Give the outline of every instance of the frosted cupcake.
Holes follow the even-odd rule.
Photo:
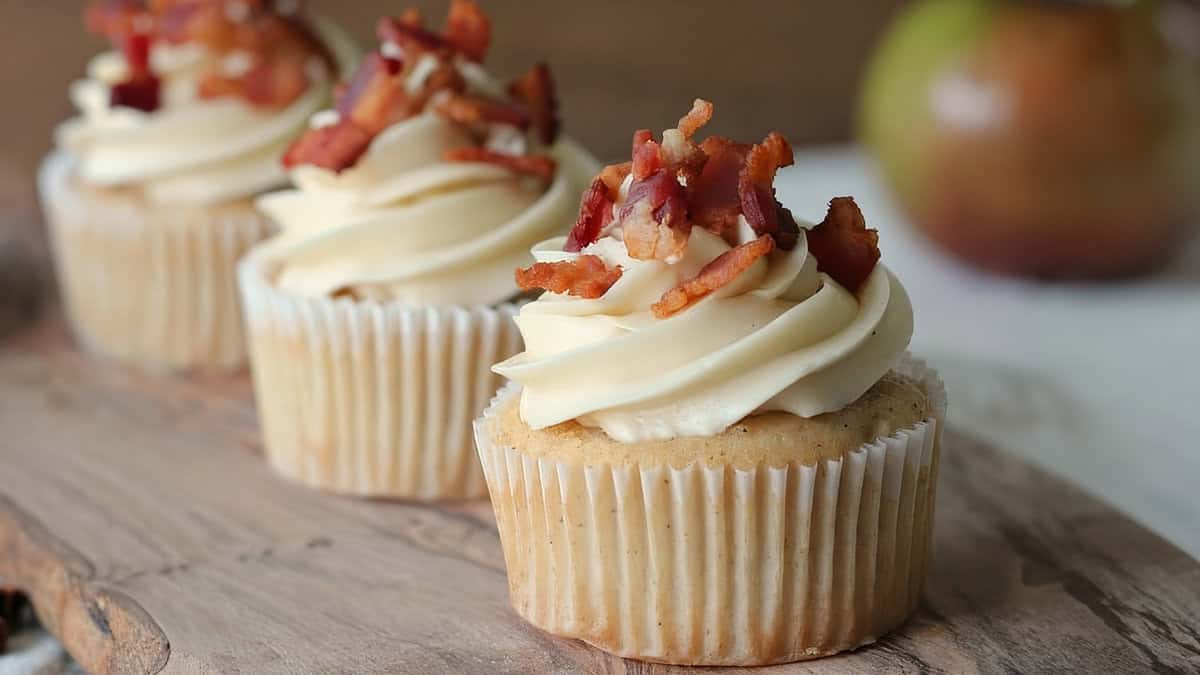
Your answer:
[[[646,131],[635,134],[633,162],[607,168],[591,183],[572,234],[536,247],[537,263],[516,273],[523,287],[550,291],[522,308],[516,319],[527,349],[494,369],[514,382],[501,391],[476,425],[476,437],[503,545],[513,606],[530,623],[558,635],[583,640],[620,656],[678,664],[757,665],[811,658],[859,647],[901,624],[917,605],[928,564],[944,393],[935,373],[904,356],[912,331],[912,310],[901,283],[880,263],[876,237],[851,198],[834,199],[823,223],[802,227],[774,197],[775,170],[792,162],[790,146],[778,133],[753,146],[711,136],[698,145],[691,137],[711,117],[711,104],[701,102],[658,142]]]
[[[574,143],[559,138],[555,94],[548,68],[539,65],[505,86],[481,67],[490,39],[490,23],[473,2],[457,0],[443,32],[430,31],[415,12],[379,22],[380,44],[338,94],[335,108],[312,117],[310,130],[284,156],[297,189],[265,196],[257,203],[283,230],[278,238],[256,248],[239,268],[252,346],[252,366],[267,458],[281,474],[319,488],[356,495],[431,499],[481,497],[486,489],[471,438],[471,422],[487,404],[500,382],[489,366],[521,350],[520,337],[512,323],[518,291],[510,270],[530,261],[529,246],[570,226],[581,191],[599,165]]]
[[[205,0],[140,2],[132,0],[106,0],[88,6],[88,28],[111,39],[119,49],[93,58],[86,78],[71,85],[71,97],[81,114],[58,128],[55,149],[43,163],[38,183],[54,250],[59,286],[67,314],[79,340],[91,351],[154,369],[234,369],[244,364],[246,352],[236,292],[235,262],[246,249],[271,233],[269,222],[253,210],[252,196],[287,183],[276,158],[303,129],[309,116],[325,105],[340,69],[355,53],[345,37],[330,25],[298,13],[278,13],[266,2]]]

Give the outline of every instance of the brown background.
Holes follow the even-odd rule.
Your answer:
[[[625,154],[632,130],[643,127],[660,128],[671,125],[697,95],[712,99],[718,106],[711,132],[752,138],[778,128],[798,144],[842,140],[851,133],[853,103],[861,70],[876,39],[902,0],[869,0],[843,4],[820,0],[682,1],[482,0],[496,27],[489,67],[501,77],[517,74],[536,59],[550,62],[559,82],[567,129],[606,160]],[[5,0],[0,5],[0,91],[4,92],[0,162],[28,175],[49,146],[54,125],[72,114],[66,95],[68,82],[82,74],[88,57],[106,45],[83,31],[79,0]],[[341,22],[366,44],[373,44],[373,23],[380,16],[417,4],[440,27],[447,3],[442,0],[310,0],[315,9]]]

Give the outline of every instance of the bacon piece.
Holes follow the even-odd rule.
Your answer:
[[[146,112],[152,112],[158,109],[160,105],[160,81],[154,76],[147,73],[141,77],[129,79],[112,86],[110,92],[110,105],[133,108]]]
[[[528,109],[533,126],[543,144],[550,145],[555,141],[560,131],[560,120],[558,114],[558,103],[554,81],[548,66],[539,62],[523,75],[512,82],[508,88],[509,94]]]
[[[654,141],[651,132],[647,130],[639,130],[633,135],[632,166],[632,171],[635,181],[646,179],[660,170],[664,164],[660,145]]]
[[[533,176],[548,181],[552,179],[556,168],[556,162],[554,158],[544,155],[509,155],[477,147],[463,147],[450,150],[444,154],[444,160],[452,162],[482,162],[501,166],[519,174]]]
[[[681,255],[686,246],[692,225],[686,218],[687,205],[685,191],[670,171],[661,170],[648,178],[632,182],[625,201],[618,209],[618,218],[621,224],[624,241],[631,257],[646,260],[652,259],[663,260]]]
[[[687,139],[691,139],[698,130],[704,126],[710,121],[713,114],[713,103],[702,99],[696,99],[693,104],[693,108],[678,121],[677,130]]]
[[[852,197],[840,197],[832,200],[826,217],[821,223],[807,232],[809,252],[816,257],[819,270],[827,274],[852,293],[856,293],[876,266],[880,257],[877,231],[866,227],[865,219],[860,209]]]
[[[523,130],[530,126],[530,117],[527,111],[520,107],[470,94],[452,94],[435,103],[436,111],[455,123],[470,127],[491,123],[511,125]]]
[[[607,189],[609,199],[615,202],[619,193],[620,187],[627,177],[631,174],[632,166],[632,162],[626,162],[618,164],[609,165],[603,168],[598,177],[603,182]]]
[[[445,34],[446,41],[454,48],[470,60],[480,64],[484,59],[491,41],[491,24],[489,20],[474,0],[452,0],[450,6]]]
[[[544,289],[551,292],[589,299],[601,298],[621,277],[624,271],[619,267],[609,268],[601,258],[593,255],[582,255],[573,260],[548,263],[538,262],[527,268],[516,270],[515,277],[517,285],[521,290]]]
[[[334,124],[309,130],[300,137],[289,147],[282,160],[283,165],[288,168],[304,164],[317,166],[339,172],[354,165],[370,145],[373,134],[349,119],[343,119]]]
[[[689,217],[694,224],[722,237],[731,244],[736,242],[738,217],[741,213],[741,204],[738,190],[739,176],[751,146],[734,142],[727,138],[713,136],[705,139],[700,146],[707,158],[704,168],[695,181],[689,184]]]
[[[563,250],[570,252],[577,252],[596,241],[607,226],[611,223],[613,216],[614,192],[605,179],[604,172],[594,179],[582,196],[580,210],[576,223],[569,234]]]
[[[787,217],[782,219],[781,206],[776,199],[773,184],[776,173],[779,168],[791,165],[794,161],[791,146],[779,132],[772,132],[764,141],[752,147],[747,155],[745,164],[739,176],[738,191],[743,215],[757,234],[772,234],[781,249],[790,250],[797,243],[798,231],[793,218],[789,224]]]
[[[88,4],[83,15],[87,29],[94,34],[104,36],[115,42],[124,36],[139,32],[138,28],[149,16],[145,2],[141,0],[99,0]]]
[[[695,277],[683,282],[665,293],[651,308],[655,316],[660,319],[665,319],[689,307],[719,289],[732,282],[755,263],[759,259],[769,254],[775,247],[774,239],[768,235],[763,235],[758,238],[731,249],[722,254],[704,266]]]
[[[336,97],[335,109],[343,119],[349,119],[363,129],[373,134],[380,132],[403,115],[403,108],[407,98],[402,84],[396,76],[401,70],[401,63],[376,52],[366,57],[354,75]]]
[[[391,17],[384,17],[379,20],[376,31],[379,41],[394,43],[400,47],[406,60],[415,61],[420,54],[427,52],[442,52],[449,51],[453,48],[442,36],[424,28],[419,24],[413,22],[412,15],[407,15],[401,18]]]

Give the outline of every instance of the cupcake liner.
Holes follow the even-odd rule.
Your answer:
[[[38,182],[55,260],[58,283],[66,313],[75,334],[88,351],[154,370],[233,370],[245,365],[246,351],[235,280],[236,262],[250,247],[270,235],[274,227],[247,202],[211,207],[170,207],[147,204],[134,193],[86,189],[75,180],[74,161],[63,152],[53,152],[42,164]]]
[[[430,499],[486,497],[487,489],[473,446],[471,424],[503,380],[491,371],[491,365],[520,351],[523,343],[512,319],[518,306],[507,303],[496,307],[418,306],[345,298],[306,297],[280,290],[270,283],[272,263],[252,253],[238,268],[250,339],[252,370],[266,453],[272,467],[285,476],[317,488],[361,496]]]
[[[490,490],[506,561],[512,603],[522,618],[549,632],[586,641],[606,651],[629,658],[689,665],[762,665],[819,657],[865,645],[902,623],[917,606],[929,565],[940,435],[947,401],[938,375],[918,361],[908,360],[896,370],[921,381],[935,406],[935,416],[911,428],[867,444],[839,459],[808,465],[760,466],[746,470],[695,463],[687,466],[591,465],[526,454],[517,448],[493,446],[485,427],[501,401],[520,392],[515,384],[502,390],[475,426],[477,445]]]

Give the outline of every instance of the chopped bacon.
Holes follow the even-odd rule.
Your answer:
[[[284,166],[288,168],[304,164],[318,166],[339,172],[354,165],[369,146],[374,135],[348,119],[342,119],[337,123],[309,130],[294,142],[285,154],[282,161]]]
[[[474,126],[491,123],[511,125],[520,129],[527,129],[531,123],[529,113],[522,107],[493,100],[470,94],[451,94],[434,103],[436,111],[455,123],[467,126]]]
[[[632,258],[645,260],[654,259],[663,260],[678,256],[683,252],[692,226],[686,217],[686,197],[684,189],[670,171],[661,170],[647,178],[632,182],[625,201],[618,209],[624,240]]]
[[[704,126],[710,121],[713,114],[713,103],[702,99],[696,99],[693,104],[693,108],[678,121],[677,130],[687,139],[691,139],[698,130]]]
[[[99,0],[88,4],[85,9],[84,20],[89,31],[116,41],[123,36],[138,32],[139,24],[149,17],[144,0]]]
[[[379,133],[397,118],[397,109],[403,106],[406,96],[403,86],[396,76],[401,71],[401,63],[376,52],[366,57],[354,75],[336,97],[335,109],[342,118],[352,120],[360,127],[373,134]]]
[[[700,147],[708,159],[702,171],[695,181],[689,184],[689,216],[694,224],[722,237],[732,244],[736,242],[738,217],[741,213],[741,205],[738,190],[739,175],[751,146],[734,142],[726,138],[713,136],[705,139]]]
[[[449,12],[445,34],[446,41],[454,48],[470,60],[478,63],[484,61],[491,39],[491,24],[489,20],[474,0],[452,0]]]
[[[657,172],[662,168],[663,162],[661,147],[653,138],[650,130],[638,130],[633,136],[632,171],[635,180],[644,180]]]
[[[527,268],[516,270],[515,277],[517,285],[521,290],[544,289],[551,292],[570,295],[587,299],[593,299],[601,297],[621,278],[623,271],[620,267],[609,268],[601,258],[593,255],[583,255],[574,260],[549,263],[538,262]]]
[[[377,36],[380,42],[393,43],[400,47],[404,54],[405,59],[415,61],[420,54],[427,52],[436,52],[449,51],[452,47],[442,36],[424,28],[419,24],[413,22],[411,15],[402,18],[390,17],[383,17],[377,24]]]
[[[607,189],[609,198],[615,202],[618,196],[620,187],[627,177],[631,174],[632,168],[632,162],[626,162],[618,164],[609,165],[603,168],[598,177],[603,182]]]
[[[160,81],[154,76],[148,73],[141,77],[128,79],[112,86],[110,92],[110,105],[133,108],[145,112],[152,112],[158,109],[160,104]]]
[[[651,307],[656,318],[665,319],[689,307],[719,289],[732,282],[761,258],[769,254],[775,247],[774,239],[766,234],[756,239],[738,246],[725,252],[704,266],[695,277],[681,283],[664,294],[659,301]]]
[[[781,249],[789,250],[795,246],[798,236],[798,229],[794,220],[786,217],[781,212],[781,206],[776,199],[773,184],[776,173],[779,168],[791,165],[794,161],[791,146],[781,134],[773,131],[764,141],[752,147],[747,155],[745,164],[739,176],[738,189],[742,213],[754,231],[759,234],[772,234]]]
[[[554,81],[547,65],[539,62],[523,75],[512,82],[508,88],[509,94],[528,109],[533,126],[543,144],[549,145],[554,142],[560,132],[560,120],[558,116],[558,103]]]
[[[597,240],[603,231],[612,222],[615,192],[605,179],[604,172],[594,179],[589,187],[583,194],[578,218],[568,237],[563,250],[576,253]]]
[[[880,257],[877,231],[866,227],[865,218],[852,197],[841,197],[831,200],[827,217],[818,225],[807,232],[809,252],[816,258],[819,270],[827,274],[852,293],[856,293],[875,267]]]
[[[478,162],[494,164],[508,169],[516,173],[536,177],[549,182],[553,177],[556,169],[556,162],[554,158],[543,155],[509,155],[477,147],[463,147],[450,150],[444,156],[444,160],[452,162]]]

